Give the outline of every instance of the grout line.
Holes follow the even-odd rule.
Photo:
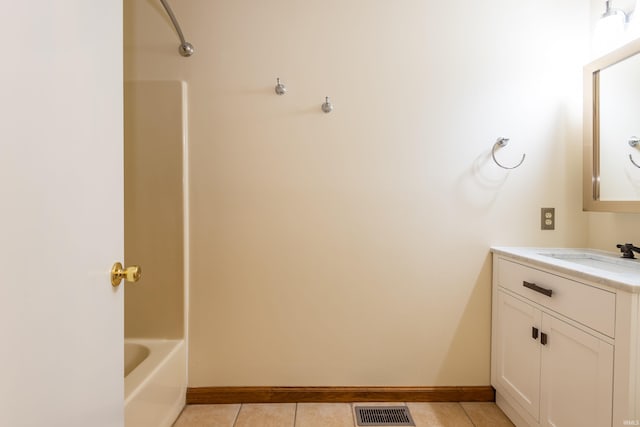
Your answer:
[[[465,414],[471,423],[474,427],[477,427],[474,421],[469,414],[463,405],[462,405],[459,401],[458,404],[462,409]]]
[[[242,409],[244,405],[245,404],[240,404],[240,406],[237,412],[232,425],[231,427],[235,427],[238,419],[239,417],[240,412]]]
[[[297,422],[298,403],[296,401],[295,405],[294,418],[293,423],[293,427],[295,427]]]

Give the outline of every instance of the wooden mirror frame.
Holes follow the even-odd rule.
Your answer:
[[[640,38],[639,38],[595,60],[584,67],[584,86],[583,95],[584,99],[583,122],[583,211],[590,211],[632,213],[640,213],[640,201],[628,201],[600,200],[600,144],[599,137],[600,133],[599,124],[599,71],[622,61],[640,52]]]

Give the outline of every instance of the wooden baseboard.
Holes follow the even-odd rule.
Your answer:
[[[495,402],[495,390],[490,386],[475,386],[451,387],[199,387],[187,389],[186,404],[268,403],[321,402],[332,403],[357,402]]]

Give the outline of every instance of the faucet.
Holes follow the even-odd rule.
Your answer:
[[[626,243],[624,244],[617,244],[616,247],[619,248],[622,254],[622,258],[635,259],[634,252],[633,254],[634,251],[640,253],[640,248],[639,248],[635,246],[631,243]]]

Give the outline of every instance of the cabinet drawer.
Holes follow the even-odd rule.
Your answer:
[[[616,297],[615,293],[561,277],[500,258],[498,262],[497,280],[499,285],[526,298],[606,335],[613,338],[615,327],[615,309]],[[547,296],[548,291],[551,291],[551,295]]]

